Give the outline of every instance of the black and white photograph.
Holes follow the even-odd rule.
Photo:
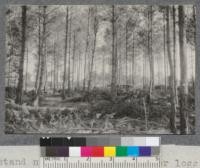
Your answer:
[[[6,32],[5,81],[5,134],[33,134],[37,133],[60,134],[113,134],[120,135],[153,134],[195,134],[195,74],[196,54],[195,50],[196,40],[196,8],[192,5],[170,5],[166,6],[150,5],[48,5],[44,6],[34,5],[9,5],[6,10]]]

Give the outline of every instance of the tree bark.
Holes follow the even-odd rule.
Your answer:
[[[176,131],[176,98],[175,91],[174,74],[174,69],[173,60],[171,52],[171,48],[170,31],[170,20],[169,16],[170,12],[170,7],[168,7],[170,6],[166,7],[166,19],[167,27],[166,25],[167,31],[166,30],[167,42],[167,50],[169,63],[170,69],[170,94],[171,106],[170,123],[170,128],[171,130],[175,135]]]
[[[103,64],[102,68],[103,82],[103,87],[105,87],[105,54],[103,52],[103,55],[102,60],[103,58],[102,63]]]
[[[121,53],[121,48],[119,48],[119,52],[117,53],[119,53],[118,58],[118,85],[121,85],[121,78],[122,74],[121,76],[122,72],[122,53],[121,55],[122,51]],[[120,40],[122,36],[120,32],[119,33],[119,38]],[[119,46],[122,44],[117,45]]]
[[[167,65],[166,56],[166,10],[164,10],[163,15],[163,48],[164,56],[163,54],[164,58],[164,68],[163,66],[164,70],[164,80],[165,90],[165,94],[167,91],[167,74],[166,69]]]
[[[114,99],[117,95],[117,56],[115,52],[116,34],[116,29],[115,25],[116,21],[115,11],[115,7],[116,6],[112,5],[112,72],[111,87],[111,94]]]
[[[79,50],[78,57],[78,61],[77,74],[77,89],[80,90],[80,76],[81,62],[81,53]]]
[[[194,51],[196,48],[196,9],[194,4],[193,9],[193,13],[194,27]],[[195,68],[193,61],[194,58],[195,60],[196,56],[196,52],[194,52],[194,57],[191,58],[193,58],[192,61],[192,80],[193,88],[195,88],[195,76],[194,78],[195,74],[195,70],[194,66]]]
[[[76,47],[76,33],[74,30],[73,37],[73,49],[72,62],[73,60],[72,67],[72,79],[71,84],[72,82],[72,88],[75,88],[74,80],[75,74],[75,61]]]
[[[27,19],[26,21],[27,17],[27,8],[26,6],[22,6],[22,10],[21,21],[22,25],[20,26],[22,26],[21,33],[21,54],[19,68],[19,75],[17,89],[17,93],[15,102],[18,104],[22,104],[23,88],[23,84],[24,76],[23,78],[24,66],[24,61],[25,49],[26,39],[26,35]]]
[[[94,22],[93,28],[94,32],[94,40],[93,44],[92,55],[90,69],[89,73],[88,88],[88,93],[90,91],[91,87],[92,78],[93,72],[94,60],[96,48],[96,39],[98,28],[98,22],[96,14],[97,11],[95,11]]]
[[[187,62],[187,57],[185,49],[186,45],[185,43],[186,39],[185,30],[185,14],[183,5],[178,7],[179,19],[179,36],[180,54],[180,92],[180,133],[183,134],[187,134],[188,132],[187,117],[187,104],[188,86],[188,80],[187,71],[188,67]]]
[[[68,93],[70,97],[71,91],[71,26],[72,24],[71,17],[70,15],[69,24],[69,51],[68,66]]]
[[[44,91],[45,93],[46,91],[46,89],[48,85],[47,81],[48,83],[47,79],[48,81],[48,73],[47,58],[47,42],[45,39],[44,46],[44,89],[43,87]]]
[[[83,87],[84,92],[85,91],[86,83],[86,76],[87,62],[88,47],[89,45],[90,31],[90,27],[89,29],[90,23],[90,7],[88,10],[88,15],[87,28],[86,43],[85,51],[84,60],[84,72]]]
[[[37,69],[35,83],[35,91],[37,91],[38,87],[38,83],[40,71],[41,57],[41,9],[40,8],[42,7],[39,7],[38,23],[38,58]]]
[[[67,57],[67,53],[68,39],[68,8],[67,6],[66,13],[66,23],[65,27],[66,25],[65,30],[65,39],[64,54],[64,70],[63,79],[62,94],[62,99],[65,99],[66,97],[66,90],[65,92],[66,88],[66,71],[67,67],[66,69]]]
[[[153,12],[152,7],[151,5],[148,13],[148,32],[149,30],[148,37],[148,52],[149,58],[150,74],[150,85],[149,90],[150,100],[151,98],[154,86],[154,63],[153,48],[152,37],[153,39],[153,23],[152,25],[153,19]]]
[[[56,45],[54,40],[53,47],[53,94],[55,94],[56,90]]]
[[[134,88],[135,83],[135,79],[134,81],[135,73],[134,75],[135,71],[135,46],[134,42],[135,44],[134,39],[135,41],[134,37],[135,39],[134,35],[134,31],[133,33],[132,44],[132,84]]]
[[[173,55],[174,69],[174,80],[173,78],[174,82],[174,87],[175,93],[176,105],[178,101],[176,100],[178,100],[177,97],[177,88],[176,73],[176,9],[174,5],[173,8],[173,12],[172,10],[173,16]]]
[[[44,75],[45,59],[45,49],[44,45],[46,40],[46,18],[47,20],[46,16],[47,18],[46,13],[46,8],[48,7],[44,6],[43,7],[43,24],[42,22],[43,26],[42,24],[43,28],[42,33],[41,50],[41,64],[40,69],[39,82],[38,89],[36,91],[36,97],[33,104],[35,105],[33,106],[38,106],[39,104],[39,100],[41,93],[41,89],[43,85],[44,79]]]
[[[27,45],[26,58],[26,72],[25,76],[26,74],[25,79],[25,90],[27,93],[28,85],[28,62],[29,64],[28,60],[29,61],[28,57],[29,59],[28,51],[28,47]]]
[[[126,75],[125,73],[126,77],[126,91],[128,91],[128,22],[127,20],[125,30],[125,34],[126,38],[125,43],[126,47],[125,45],[125,56],[126,58],[125,57],[126,65],[125,63],[126,67]]]

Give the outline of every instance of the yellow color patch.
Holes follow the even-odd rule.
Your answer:
[[[104,157],[112,157],[116,156],[116,148],[114,147],[104,147]]]

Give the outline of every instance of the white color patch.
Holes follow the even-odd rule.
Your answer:
[[[80,157],[81,155],[81,148],[79,147],[69,147],[69,157]]]
[[[160,144],[160,138],[158,137],[147,137],[146,140],[146,146],[159,146]]]

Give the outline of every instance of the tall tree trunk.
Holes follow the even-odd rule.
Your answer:
[[[27,45],[27,49],[26,60],[26,72],[25,76],[26,74],[25,79],[25,90],[27,93],[28,85],[28,64],[29,58],[28,51],[28,47]]]
[[[87,60],[88,48],[89,44],[90,32],[90,27],[89,29],[90,23],[90,7],[88,10],[88,17],[87,28],[86,43],[85,51],[84,60],[84,74],[83,85],[83,89],[85,92],[86,82],[86,74],[87,64]]]
[[[14,53],[13,54],[14,44],[13,40],[12,29],[11,24],[9,24],[9,29],[10,39],[11,47],[9,55],[8,68],[8,75],[7,86],[10,87],[10,84],[12,80],[12,76],[11,65],[12,56]],[[11,22],[11,15],[9,12],[9,22]]]
[[[180,92],[180,133],[183,134],[187,134],[188,130],[187,119],[188,119],[187,112],[187,104],[188,86],[188,78],[187,71],[188,67],[187,62],[187,57],[185,49],[186,45],[185,43],[186,39],[185,30],[185,14],[183,5],[178,7],[179,17],[179,36],[180,54]]]
[[[149,30],[148,37],[148,52],[149,58],[150,74],[150,85],[149,90],[150,100],[151,98],[154,86],[154,63],[153,48],[152,40],[153,36],[153,12],[152,7],[151,5],[148,13],[148,32]]]
[[[196,9],[194,4],[193,6],[193,13],[194,27],[194,51],[196,48],[196,10],[194,9]],[[193,68],[192,69],[192,78],[193,88],[195,88],[195,78],[194,80],[195,72],[194,73],[195,69],[194,67],[195,67],[193,62],[195,61],[192,61]],[[194,52],[194,60],[196,57],[196,52]]]
[[[193,13],[194,27],[194,46],[196,46],[196,9],[194,4],[193,7]]]
[[[119,52],[118,59],[118,85],[121,85],[121,81],[122,71],[122,54],[120,46],[122,44],[117,45],[119,46],[119,50],[118,54]],[[119,38],[120,40],[122,36],[120,32],[119,33]]]
[[[41,64],[40,69],[41,67],[40,71],[39,82],[38,89],[36,91],[36,97],[33,104],[35,105],[33,106],[38,106],[39,104],[39,100],[41,93],[41,89],[43,85],[44,79],[44,73],[45,57],[45,47],[44,47],[46,39],[46,18],[47,20],[46,16],[47,18],[46,13],[46,8],[48,7],[44,6],[43,7],[43,24],[42,22],[43,26],[42,24],[43,28],[42,33],[41,50]]]
[[[135,73],[134,75],[135,72],[135,46],[134,42],[135,44],[134,39],[135,41],[134,37],[134,33],[133,31],[132,45],[132,84],[134,88],[135,80],[134,81]]]
[[[176,74],[176,9],[174,5],[173,7],[173,55],[174,69],[174,77],[173,81],[174,79],[174,85],[175,93],[176,105],[178,101],[177,96],[177,89]]]
[[[45,68],[44,73],[44,92],[46,92],[46,88],[48,85],[48,73],[47,58],[47,42],[45,39],[44,46],[44,61],[45,59],[44,63],[45,61],[44,66],[44,70]]]
[[[17,89],[17,93],[15,102],[18,104],[22,104],[23,88],[23,84],[24,76],[23,78],[24,64],[25,47],[26,41],[26,35],[27,19],[26,21],[27,17],[27,8],[26,6],[22,6],[22,10],[21,21],[22,24],[20,25],[22,26],[21,33],[21,52],[19,68],[19,75]]]
[[[59,88],[59,59],[56,59],[56,90],[60,89]],[[56,35],[56,41],[59,41],[59,38],[58,40],[59,36],[59,32],[57,32]]]
[[[72,69],[72,79],[71,84],[72,82],[72,87],[74,90],[75,86],[74,82],[75,72],[75,63],[76,59],[75,61],[76,49],[76,33],[74,30],[73,37],[73,51],[72,62],[73,60]]]
[[[117,59],[116,60],[116,80],[117,84],[116,88],[116,92],[118,92],[118,79],[117,81],[118,77],[118,70],[119,72],[118,65],[118,39],[117,41],[118,37],[118,32],[116,28],[115,31],[115,40],[116,38],[115,43],[115,54]]]
[[[125,33],[126,38],[125,43],[125,57],[126,65],[125,63],[126,67],[126,75],[125,73],[126,77],[126,91],[128,91],[128,21],[126,22]]]
[[[50,81],[51,79],[50,83],[51,81],[50,86],[51,90],[53,90],[53,57],[50,59],[52,59],[50,63],[50,70],[51,68],[50,75]],[[52,47],[53,49],[53,44]]]
[[[115,11],[115,7],[116,6],[112,5],[112,71],[111,86],[111,93],[113,97],[113,98],[117,96],[117,56],[115,52],[116,42],[116,30],[115,23],[116,25]]]
[[[103,87],[105,87],[105,54],[103,52],[103,58],[102,56],[103,61],[102,59],[103,64],[102,68],[103,82]]]
[[[70,13],[69,26],[69,50],[68,65],[68,93],[70,97],[71,94],[71,26],[72,24],[71,15]]]
[[[96,49],[96,39],[98,28],[98,22],[96,14],[97,11],[95,11],[94,22],[93,28],[94,32],[94,40],[93,44],[92,55],[90,69],[89,73],[88,88],[88,92],[89,92],[91,88],[91,84],[93,75],[93,73],[94,60]]]
[[[10,87],[10,81],[12,76],[11,73],[11,58],[12,60],[11,56],[12,57],[10,53],[10,56],[8,64],[8,75],[7,86]]]
[[[53,47],[53,94],[55,94],[56,90],[56,45],[54,40]]]
[[[65,39],[64,54],[64,70],[63,79],[62,94],[62,98],[65,99],[66,97],[66,91],[65,93],[66,87],[66,70],[67,56],[67,49],[68,43],[67,45],[68,41],[68,8],[67,6],[66,13],[66,23],[65,27],[66,25],[65,30]]]
[[[37,91],[38,87],[39,76],[40,72],[40,68],[41,64],[40,66],[41,62],[41,9],[40,8],[41,8],[39,5],[39,10],[38,21],[38,58],[37,69],[35,83],[35,91]]]
[[[166,33],[167,39],[167,50],[169,63],[170,69],[169,68],[170,72],[170,94],[171,106],[170,123],[170,128],[173,133],[176,133],[176,101],[175,88],[174,84],[175,86],[174,79],[174,71],[173,58],[171,52],[171,43],[170,36],[171,38],[170,33],[170,20],[169,16],[170,12],[170,7],[168,7],[170,6],[166,7],[166,17],[167,29]]]
[[[81,67],[80,69],[81,65],[81,53],[79,50],[78,56],[78,60],[77,73],[77,88],[79,91],[80,87],[80,71]]]
[[[145,88],[145,73],[146,69],[145,62],[145,54],[143,52],[143,73],[142,77],[143,89]]]
[[[164,59],[164,68],[163,66],[164,70],[164,79],[165,91],[166,94],[167,90],[167,74],[166,70],[167,66],[166,55],[166,10],[164,10],[163,15],[163,50],[164,56],[163,54],[164,58],[163,61]]]

